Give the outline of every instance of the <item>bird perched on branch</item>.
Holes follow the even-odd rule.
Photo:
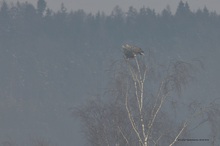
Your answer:
[[[132,45],[126,44],[122,45],[122,46],[124,53],[125,57],[128,59],[136,57],[136,55],[140,54],[138,55],[144,55],[144,51],[140,48]]]

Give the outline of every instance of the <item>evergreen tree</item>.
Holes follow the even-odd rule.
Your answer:
[[[4,1],[3,0],[0,10],[0,17],[3,19],[7,19],[9,16],[9,11],[8,4]]]
[[[171,17],[172,15],[172,13],[169,5],[168,7],[167,5],[166,9],[163,10],[161,14],[163,18],[164,17],[166,19]]]
[[[178,17],[189,17],[191,15],[191,11],[189,6],[187,2],[185,3],[184,4],[181,0],[177,8],[175,16],[176,15]]]
[[[209,15],[209,11],[206,6],[203,8],[203,13],[205,17],[208,17]]]
[[[38,0],[37,5],[37,11],[40,16],[43,16],[43,14],[46,9],[47,4],[45,0]]]

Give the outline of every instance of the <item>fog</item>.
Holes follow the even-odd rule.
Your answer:
[[[123,59],[123,55],[121,49],[121,44],[128,43],[139,46],[146,52],[151,49],[158,62],[166,63],[173,59],[186,60],[201,60],[204,66],[196,75],[196,80],[187,88],[182,97],[187,99],[196,98],[204,104],[219,97],[220,77],[219,58],[220,52],[219,48],[220,44],[220,15],[205,8],[199,9],[192,12],[190,8],[186,5],[178,7],[177,12],[173,14],[167,7],[160,13],[156,13],[152,8],[147,8],[137,9],[131,6],[128,11],[124,11],[117,7],[112,10],[112,14],[106,14],[102,13],[90,14],[82,10],[78,10],[71,12],[66,11],[66,6],[62,7],[59,11],[55,12],[40,5],[36,6],[30,3],[24,3],[22,2],[13,6],[7,3],[2,3],[0,11],[0,97],[0,143],[3,144],[8,141],[16,144],[14,145],[31,145],[35,139],[43,139],[47,141],[52,145],[62,146],[63,145],[73,145],[80,146],[87,145],[78,120],[72,114],[72,109],[85,103],[90,99],[94,99],[98,96],[103,96],[108,86],[110,79],[111,73],[108,71],[112,63]]]

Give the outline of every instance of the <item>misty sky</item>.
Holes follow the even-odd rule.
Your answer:
[[[58,10],[60,8],[60,4],[63,2],[67,9],[70,10],[74,10],[83,9],[87,12],[97,12],[98,10],[106,12],[107,14],[117,5],[118,5],[124,10],[128,10],[126,9],[130,6],[137,8],[143,7],[143,6],[152,8],[156,10],[156,12],[160,12],[162,8],[163,10],[168,5],[170,6],[172,11],[175,12],[177,6],[180,0],[46,0],[48,6],[54,10]],[[220,0],[188,0],[188,2],[192,11],[194,11],[205,6],[210,10],[215,11],[220,14]],[[26,1],[36,5],[37,1],[38,0],[19,0],[21,3]],[[7,2],[17,2],[18,0],[11,0],[7,0]],[[182,0],[185,1],[187,0]]]

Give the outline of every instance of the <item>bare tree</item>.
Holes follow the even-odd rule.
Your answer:
[[[50,146],[51,144],[48,140],[44,138],[38,138],[40,137],[36,138],[35,138],[31,140],[31,145],[36,146]]]
[[[15,146],[16,145],[14,141],[10,138],[9,140],[6,140],[2,142],[1,143],[2,146]]]
[[[30,140],[30,144],[27,145],[36,146],[51,146],[52,145],[50,141],[49,143],[49,140],[44,139],[46,138],[41,138],[40,137],[36,138],[31,138]],[[18,144],[13,140],[10,138],[7,140],[5,140],[2,142],[1,143],[2,146],[16,146],[20,144]]]
[[[213,108],[213,106],[200,106],[195,102],[191,102],[188,109],[191,109],[190,116],[182,120],[178,121],[175,120],[177,109],[176,105],[178,101],[173,98],[175,97],[178,99],[181,92],[193,78],[192,74],[195,69],[192,64],[182,61],[173,61],[169,63],[168,67],[155,67],[151,60],[144,61],[144,57],[138,58],[136,57],[130,61],[126,59],[113,65],[114,75],[108,94],[108,99],[106,103],[100,99],[91,101],[87,104],[76,109],[74,113],[79,117],[82,122],[84,128],[84,132],[87,137],[89,144],[93,146],[101,146],[105,145],[110,146],[150,146],[167,145],[171,146],[185,144],[182,142],[178,142],[180,139],[190,135],[192,129],[189,125],[196,119],[200,118],[202,122],[198,124],[194,124],[194,128],[198,128],[203,123],[208,121],[213,123],[210,125],[215,125],[213,118],[214,116],[210,117],[213,110],[215,111],[215,116],[219,117],[219,108]],[[213,133],[216,137],[217,132]]]

